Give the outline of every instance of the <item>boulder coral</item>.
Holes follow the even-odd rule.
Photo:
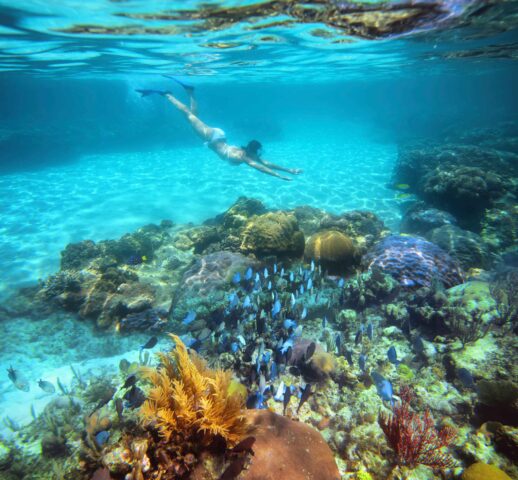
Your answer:
[[[406,233],[426,236],[426,233],[433,229],[439,228],[445,225],[455,225],[457,222],[455,218],[450,213],[434,208],[430,207],[423,202],[415,202],[404,214],[401,221],[400,230],[402,233]]]
[[[351,238],[340,232],[335,230],[320,231],[311,236],[306,244],[305,251],[305,256],[307,260],[314,260],[320,262],[325,269],[332,273],[337,273],[344,272],[355,263],[355,248]]]
[[[465,217],[484,210],[490,206],[491,202],[505,193],[506,187],[505,182],[498,174],[475,167],[460,166],[452,168],[451,166],[441,165],[425,177],[422,190],[425,198],[433,204],[461,217]]]
[[[381,219],[373,212],[361,210],[355,210],[336,215],[327,213],[320,222],[320,230],[337,230],[349,237],[354,243],[357,254],[362,254],[384,236],[389,233]]]
[[[462,283],[463,279],[462,271],[456,262],[438,246],[419,237],[394,235],[385,238],[373,247],[361,261],[368,270],[377,269],[394,277],[402,287],[409,288],[430,287],[434,281],[439,281],[447,288]]]
[[[465,469],[462,475],[462,480],[512,480],[507,474],[497,467],[480,462],[478,462]]]
[[[242,233],[240,249],[243,253],[252,253],[260,257],[271,255],[291,257],[297,257],[303,254],[304,248],[304,234],[299,228],[296,217],[292,214],[279,211],[280,212],[271,212],[261,215],[253,217],[248,221]]]
[[[311,427],[301,422],[297,422],[267,410],[252,410],[247,413],[247,418],[251,426],[250,433],[256,438],[253,450],[255,454],[247,471],[240,477],[244,480],[275,480],[279,479],[302,480],[312,479],[327,480],[339,480],[340,476],[331,450],[320,433]]]
[[[457,259],[462,267],[467,270],[470,268],[490,268],[493,261],[493,257],[488,245],[481,236],[473,232],[459,228],[453,225],[444,225],[427,232],[426,238],[443,249],[454,258]]]

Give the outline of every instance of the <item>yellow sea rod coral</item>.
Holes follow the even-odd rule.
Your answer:
[[[247,423],[244,416],[244,397],[232,387],[232,372],[223,370],[213,370],[207,367],[206,362],[194,353],[189,354],[186,347],[177,335],[169,334],[176,346],[170,353],[158,353],[160,364],[157,369],[146,367],[143,371],[143,375],[151,384],[147,399],[139,411],[145,425],[156,427],[166,442],[173,438],[175,442],[182,441],[202,446],[207,445],[218,436],[223,438],[230,446],[240,441],[247,432]]]

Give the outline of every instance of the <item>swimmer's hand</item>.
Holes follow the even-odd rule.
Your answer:
[[[302,169],[290,169],[289,172],[290,173],[294,175],[298,175],[304,172],[303,171]]]

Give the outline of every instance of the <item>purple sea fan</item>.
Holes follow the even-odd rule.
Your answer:
[[[364,257],[362,263],[368,270],[377,269],[394,277],[403,287],[410,288],[430,287],[434,281],[440,281],[446,289],[463,282],[462,270],[454,259],[438,246],[420,237],[414,236],[402,236],[394,235],[386,237],[375,245]]]

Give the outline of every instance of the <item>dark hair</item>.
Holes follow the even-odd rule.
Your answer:
[[[252,140],[250,141],[249,141],[246,147],[243,147],[247,155],[252,156],[258,156],[258,153],[262,146],[260,142],[256,140]]]

